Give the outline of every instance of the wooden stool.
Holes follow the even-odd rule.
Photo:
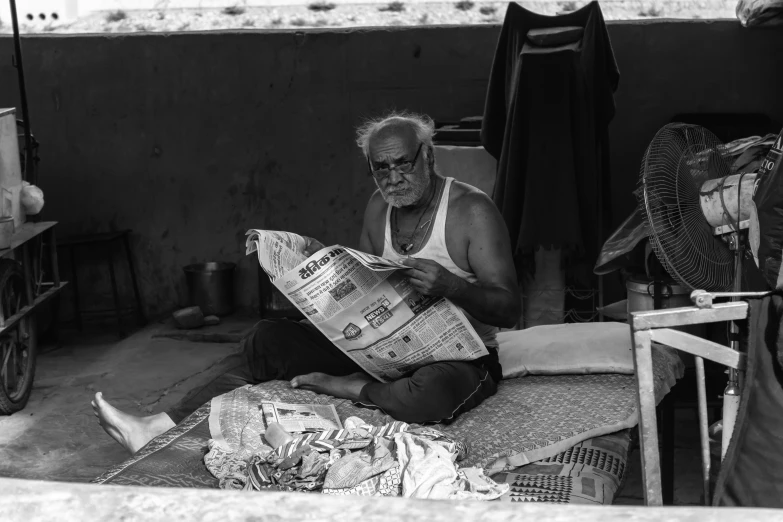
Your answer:
[[[125,334],[122,324],[122,310],[120,303],[114,266],[113,247],[114,243],[121,240],[124,246],[136,303],[135,308],[139,324],[145,324],[146,320],[143,308],[130,246],[129,238],[130,230],[72,236],[61,242],[58,246],[69,249],[69,255],[72,272],[73,300],[75,319],[78,330],[82,331],[83,327],[81,317],[85,313],[97,313],[114,312],[116,316],[119,336],[124,338]],[[106,310],[81,310],[80,305],[77,271],[76,253],[77,247],[84,246],[103,246],[106,261],[108,265],[115,308]]]

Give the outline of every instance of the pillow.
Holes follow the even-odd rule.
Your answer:
[[[499,357],[503,372],[503,378],[511,378],[529,375],[550,375],[608,373],[633,374],[634,370],[630,324],[617,322],[602,322],[598,323],[580,323],[537,326],[522,330],[501,332],[497,334],[499,345]]]

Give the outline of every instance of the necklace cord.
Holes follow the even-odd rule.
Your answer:
[[[397,225],[397,216],[396,207],[393,207],[394,234],[397,240],[398,245],[406,255],[415,246],[415,237],[420,225],[422,219],[429,209],[436,192],[440,195],[445,186],[446,182],[444,179],[444,182],[440,189],[434,188],[430,194],[428,201],[419,217],[417,223],[413,229],[410,238],[411,242],[406,242],[405,246],[399,243],[399,228]],[[434,218],[432,215],[428,223],[427,233],[425,233],[425,238],[431,226]],[[437,186],[437,177],[435,183]]]

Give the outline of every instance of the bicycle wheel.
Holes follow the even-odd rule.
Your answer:
[[[37,343],[34,318],[32,312],[0,336],[0,414],[8,415],[24,408],[28,401],[33,385],[37,352]],[[24,274],[20,265],[13,260],[4,259],[0,261],[0,313],[7,320],[27,305]]]

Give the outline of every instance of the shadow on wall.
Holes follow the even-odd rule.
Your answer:
[[[354,139],[353,128],[363,118],[394,107],[426,112],[437,120],[450,121],[482,113],[486,86],[499,30],[498,26],[454,26],[352,31],[264,32],[107,36],[29,36],[23,41],[33,129],[42,146],[40,184],[46,195],[45,219],[60,221],[60,235],[129,228],[148,314],[155,316],[185,304],[183,266],[195,262],[228,261],[237,263],[236,286],[237,304],[251,309],[257,306],[256,259],[244,255],[247,228],[287,229],[331,243],[356,244],[365,203],[374,188]],[[621,74],[616,116],[611,127],[612,208],[616,225],[631,212],[641,156],[653,134],[675,114],[686,112],[762,112],[783,121],[782,79],[766,57],[783,54],[783,42],[776,29],[744,29],[735,21],[663,21],[647,23],[619,22],[608,24]],[[85,259],[86,301],[111,298],[106,274]],[[15,82],[0,84],[0,105],[13,106],[18,102]],[[0,50],[12,55],[12,38],[1,37]],[[15,76],[8,60],[0,68],[7,79]]]

